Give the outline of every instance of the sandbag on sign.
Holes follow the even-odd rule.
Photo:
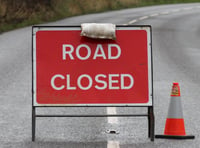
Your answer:
[[[115,40],[116,38],[115,30],[116,26],[114,24],[108,23],[103,24],[91,23],[85,23],[81,24],[81,30],[82,28],[81,35],[81,36],[85,36],[90,38],[101,39],[111,39]]]

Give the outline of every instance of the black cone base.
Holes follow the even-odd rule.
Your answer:
[[[168,135],[155,135],[155,138],[170,139],[184,139],[182,140],[187,139],[195,139],[195,136],[191,135],[182,136]]]

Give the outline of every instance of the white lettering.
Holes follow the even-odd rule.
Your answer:
[[[85,44],[83,44],[79,45],[76,49],[76,53],[77,57],[81,60],[86,60],[90,57],[91,53],[91,50],[89,46]],[[86,49],[87,51],[87,55],[85,57],[80,55],[80,49]]]
[[[121,89],[131,89],[133,87],[134,81],[133,77],[129,74],[121,74]],[[129,79],[130,80],[130,84],[126,86],[125,87],[124,81],[125,83],[125,77]]]
[[[119,74],[109,74],[109,89],[114,89],[112,90],[117,89],[119,89],[119,86],[113,86],[113,84],[119,83],[119,81],[115,79],[116,80],[112,79],[115,77],[119,77]]]
[[[68,54],[71,60],[74,60],[74,56],[73,58],[72,53],[74,51],[74,47],[72,45],[68,44],[63,44],[62,57],[63,60],[66,60],[66,55]],[[68,51],[65,49],[69,48],[71,50]]]
[[[69,90],[76,90],[76,87],[74,87],[70,86],[70,76],[71,75],[67,74],[67,80],[66,78],[67,82],[67,86],[66,89]]]
[[[121,55],[121,49],[119,45],[115,44],[108,44],[107,49],[106,48],[104,49],[102,44],[97,44],[95,49],[91,49],[95,47],[89,47],[89,46],[85,44],[81,44],[76,47],[70,44],[63,44],[62,51],[62,60],[67,60],[67,58],[68,56],[70,60],[74,60],[76,54],[76,57],[80,60],[86,60],[90,58],[94,59],[95,61],[97,58],[101,58],[105,60],[107,59],[112,60],[118,59]],[[106,50],[108,51],[106,56]],[[91,51],[93,50],[94,52]],[[93,54],[95,55],[92,55]]]
[[[54,90],[63,90],[65,87],[67,91],[68,90],[75,90],[79,89],[84,90],[88,90],[92,88],[93,87],[98,90],[106,90],[104,89],[113,90],[125,90],[132,89],[132,88],[134,85],[134,79],[132,75],[130,74],[97,74],[97,75],[93,77],[87,74],[82,74],[78,76],[74,81],[73,79],[74,84],[71,83],[73,77],[72,75],[72,78],[70,74],[66,74],[66,77],[60,74],[57,74],[52,77],[50,82],[51,86]]]
[[[56,90],[60,90],[65,89],[63,88],[66,86],[62,85],[59,87],[55,85],[55,79],[57,78],[64,79],[66,78],[62,75],[56,74],[58,75],[54,75],[51,79],[51,84],[52,88]]]
[[[77,81],[77,85],[78,85],[80,89],[85,90],[87,90],[91,88],[92,87],[92,83],[93,83],[92,79],[89,75],[85,74],[84,74],[80,76],[79,77]],[[88,85],[89,86],[84,86],[86,87],[82,86],[81,81],[83,78],[87,78],[89,82]]]
[[[108,44],[108,59],[118,59],[120,57],[121,53],[121,49],[119,45],[115,44]],[[112,52],[115,48],[115,51],[117,48],[117,54],[114,56],[113,57]]]
[[[93,59],[96,59],[98,57],[102,57],[103,59],[107,59],[106,58],[103,48],[101,44],[98,44],[95,51]],[[99,53],[100,50],[100,55]]]
[[[107,82],[102,80],[100,80],[100,77],[106,78],[106,75],[102,74],[98,74],[97,76],[96,74],[95,81],[98,83],[100,83],[104,85],[100,87],[101,86],[95,85],[95,88],[99,90],[103,90],[107,88]]]

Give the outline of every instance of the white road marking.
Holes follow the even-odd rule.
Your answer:
[[[153,13],[155,14],[151,14],[150,17],[154,17],[160,15],[157,13]]]
[[[116,115],[117,114],[116,109],[116,107],[107,107],[107,114],[110,115],[108,114]],[[117,124],[118,122],[118,117],[108,117],[108,123],[113,124]]]
[[[120,146],[119,141],[108,141],[107,144],[107,148],[120,148]],[[116,107],[107,107],[107,112],[108,116],[109,114],[116,115],[117,114]],[[107,120],[108,118],[108,123],[111,124],[117,124],[118,122],[118,118],[116,117],[108,117]]]
[[[191,10],[195,7],[185,7],[187,8],[183,8],[183,10]]]
[[[107,148],[120,148],[119,143],[118,141],[108,141],[107,146]]]
[[[171,12],[179,12],[181,10],[179,9],[173,9],[175,10],[171,10]]]
[[[139,20],[143,20],[149,18],[149,16],[142,16],[144,17],[140,17]]]
[[[132,24],[138,21],[139,20],[135,19],[129,22],[128,23],[128,24]]]
[[[141,20],[143,20],[148,19],[148,18],[157,16],[162,15],[167,15],[171,13],[176,13],[177,12],[184,11],[185,9],[185,11],[194,9],[195,8],[200,8],[200,6],[197,6],[193,7],[187,7],[178,9],[174,9],[170,11],[166,11],[158,13],[155,13],[148,16],[144,16],[140,17],[137,19],[131,20],[133,21],[128,22],[128,24],[133,24]]]
[[[165,15],[169,14],[169,11],[165,11],[160,13],[161,15]]]

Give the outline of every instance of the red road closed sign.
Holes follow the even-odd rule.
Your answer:
[[[110,105],[119,106],[152,106],[152,79],[151,42],[151,26],[128,26],[124,27],[116,26],[116,40],[98,39],[92,39],[80,36],[81,31],[80,27],[41,27],[34,26],[33,29],[33,106],[50,106],[85,105],[101,105],[106,106]]]

